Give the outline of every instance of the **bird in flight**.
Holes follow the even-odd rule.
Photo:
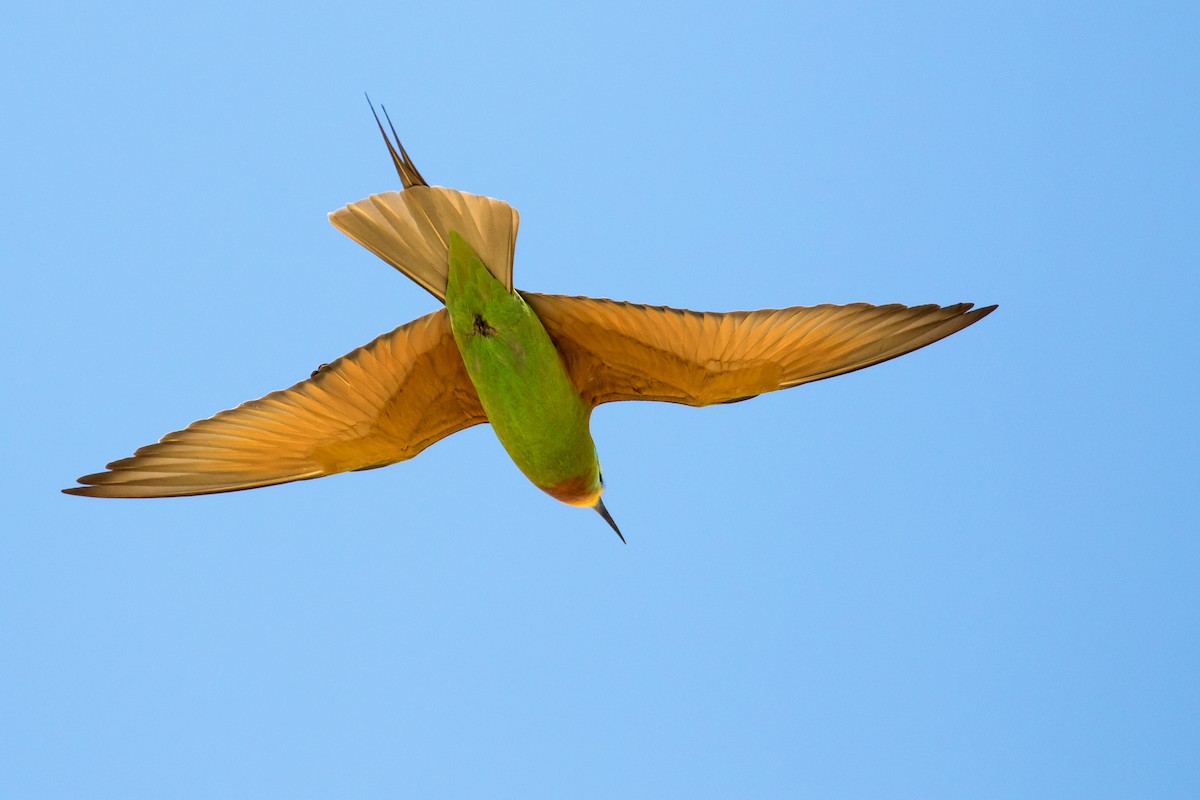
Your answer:
[[[412,458],[431,444],[471,426],[487,421],[516,465],[534,485],[565,504],[594,508],[625,541],[602,501],[603,479],[589,424],[592,409],[611,400],[657,400],[699,406],[733,402],[868,367],[923,347],[975,323],[996,307],[834,304],[720,313],[515,290],[512,273],[519,214],[500,200],[427,184],[388,121],[391,138],[376,113],[375,118],[404,190],[376,194],[330,213],[333,225],[434,295],[445,307],[401,326],[313,372],[309,379],[194,423],[107,465],[106,471],[81,477],[66,493],[94,497],[146,498],[227,492],[380,467]]]

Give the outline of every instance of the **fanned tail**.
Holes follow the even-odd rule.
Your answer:
[[[513,288],[512,271],[519,216],[516,210],[503,201],[446,188],[429,186],[414,164],[398,138],[385,109],[384,114],[395,138],[393,143],[372,105],[372,112],[403,186],[404,191],[376,194],[332,212],[328,217],[335,227],[397,269],[444,302],[449,260],[448,233],[453,230],[463,237],[479,255],[487,268],[510,292]]]

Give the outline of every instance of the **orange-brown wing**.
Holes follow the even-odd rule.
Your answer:
[[[619,400],[660,400],[699,406],[741,400],[767,392],[839,375],[900,356],[956,332],[987,315],[995,306],[973,310],[971,304],[917,306],[852,304],[723,313],[700,312],[598,299],[527,293],[522,295],[544,323],[583,399],[592,405]]]
[[[457,431],[487,420],[453,339],[447,313],[443,309],[402,326],[320,369],[312,378],[166,435],[160,442],[138,449],[132,457],[109,463],[107,472],[84,476],[66,493],[104,497],[150,497],[191,495],[238,490],[381,466],[411,458],[429,445]]]

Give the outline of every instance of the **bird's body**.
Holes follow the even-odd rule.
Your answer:
[[[82,477],[67,493],[103,497],[162,497],[231,491],[378,467],[412,458],[429,445],[465,427],[488,421],[516,465],[534,484],[562,502],[594,508],[617,530],[600,497],[604,487],[588,421],[596,405],[617,400],[657,400],[700,406],[731,402],[864,368],[920,348],[972,324],[994,309],[970,306],[824,305],[730,313],[698,312],[597,299],[517,292],[512,279],[518,213],[502,201],[426,184],[397,139],[395,146],[380,127],[405,190],[370,196],[330,214],[332,224],[425,288],[445,305],[318,369],[309,379],[191,425],[108,465],[108,471]]]
[[[449,277],[446,290],[446,306],[454,336],[466,368],[493,429],[515,464],[536,486],[565,504],[593,506],[600,493],[599,464],[589,427],[590,409],[584,405],[540,319],[518,292],[508,291],[486,268],[467,242],[451,231],[449,251]]]

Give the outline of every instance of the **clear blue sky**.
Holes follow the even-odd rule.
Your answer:
[[[191,8],[118,3],[10,8],[2,31],[3,169],[4,522],[0,546],[0,798],[650,797],[1195,797],[1200,795],[1200,535],[1196,498],[1200,176],[1200,18],[1192,4],[919,3],[837,7],[746,3],[725,12],[691,4],[558,4],[220,3]],[[507,199],[523,214],[515,271],[518,287],[718,310],[827,302],[1000,303],[999,312],[951,339],[871,370],[723,408],[609,404],[593,416],[613,513],[631,542],[622,547],[598,516],[554,503],[522,478],[484,425],[389,469],[230,495],[140,503],[61,496],[73,479],[194,420],[297,381],[315,367],[434,307],[431,297],[328,225],[327,211],[397,184],[361,93],[386,103],[417,165],[432,182]]]

